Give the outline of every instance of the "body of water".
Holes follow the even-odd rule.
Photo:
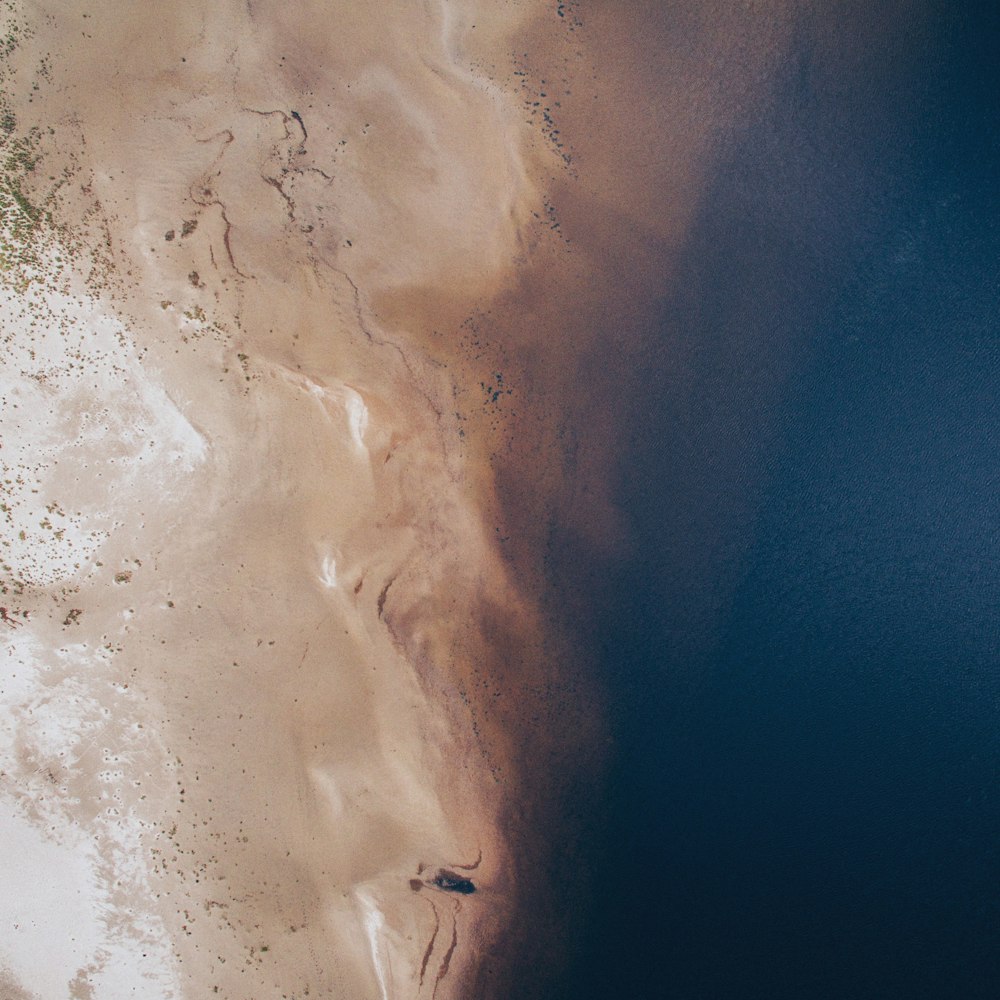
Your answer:
[[[834,1000],[996,997],[1000,989],[1000,151],[997,16],[971,4],[854,5],[801,23],[770,100],[729,139],[681,259],[679,276],[658,305],[641,402],[619,413],[624,439],[618,494],[635,541],[632,558],[620,566],[598,629],[616,743],[609,797],[602,807],[597,892],[589,932],[565,996],[718,1000]]]

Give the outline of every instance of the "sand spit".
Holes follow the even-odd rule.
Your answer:
[[[482,723],[488,680],[472,680],[485,638],[475,620],[485,606],[507,620],[510,634],[538,632],[531,601],[514,586],[477,503],[448,369],[377,321],[370,303],[402,287],[455,285],[463,297],[490,296],[506,283],[542,205],[532,177],[533,135],[517,104],[481,62],[524,18],[521,5],[358,5],[167,4],[142,11],[110,3],[25,5],[5,15],[2,339],[3,589],[0,786],[3,885],[0,979],[5,996],[54,998],[455,997],[511,909],[511,846],[500,821],[512,788],[503,729]],[[463,40],[478,30],[475,59]]]

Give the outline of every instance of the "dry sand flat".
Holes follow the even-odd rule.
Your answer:
[[[31,6],[7,14],[12,42],[4,72],[7,168],[3,329],[4,592],[2,937],[3,995],[38,997],[386,997],[459,995],[464,971],[503,925],[510,855],[501,829],[503,738],[478,732],[476,693],[450,655],[479,603],[530,622],[531,610],[513,590],[467,487],[447,372],[388,339],[368,310],[370,298],[398,286],[448,281],[477,296],[505,279],[537,199],[522,161],[524,125],[509,98],[460,55],[471,12],[446,5],[157,5],[142,12],[111,3]],[[430,884],[440,868],[470,874],[480,891],[466,896]],[[499,36],[518,22],[514,8],[478,29]]]

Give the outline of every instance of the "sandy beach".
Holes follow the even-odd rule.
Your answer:
[[[527,129],[507,95],[463,49],[469,16],[499,46],[517,18],[443,5],[384,17],[346,3],[335,11],[182,4],[135,14],[107,3],[87,13],[70,4],[14,12],[6,85],[8,177],[3,298],[4,652],[2,777],[4,997],[454,997],[480,945],[496,936],[509,909],[509,845],[501,827],[509,746],[482,715],[476,678],[477,610],[485,602],[529,623],[532,609],[510,580],[468,485],[450,375],[418,347],[380,327],[371,300],[403,286],[449,285],[479,297],[506,280],[539,199],[525,167]],[[446,888],[448,874],[474,880],[475,894]]]

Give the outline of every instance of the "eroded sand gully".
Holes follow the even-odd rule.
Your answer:
[[[523,997],[566,929],[548,858],[556,839],[564,868],[577,856],[556,822],[581,811],[558,764],[597,768],[599,729],[551,593],[560,530],[603,552],[621,543],[606,472],[617,447],[608,408],[637,362],[635,331],[688,227],[720,127],[739,115],[739,100],[722,116],[707,66],[735,57],[748,80],[764,75],[775,40],[713,10],[650,25],[595,3],[589,29],[577,3],[160,3],[142,11],[106,1],[89,10],[69,1],[14,9],[4,70],[3,479],[4,651],[0,811],[4,851],[0,989],[30,997],[509,997],[504,971],[517,968]],[[428,883],[441,868],[471,875],[480,891],[454,895]],[[636,55],[638,40],[659,32],[672,40],[655,68]],[[632,100],[640,84],[664,121],[650,135],[650,108]],[[598,68],[615,52],[633,53],[609,74]],[[594,360],[611,330],[613,364]]]

